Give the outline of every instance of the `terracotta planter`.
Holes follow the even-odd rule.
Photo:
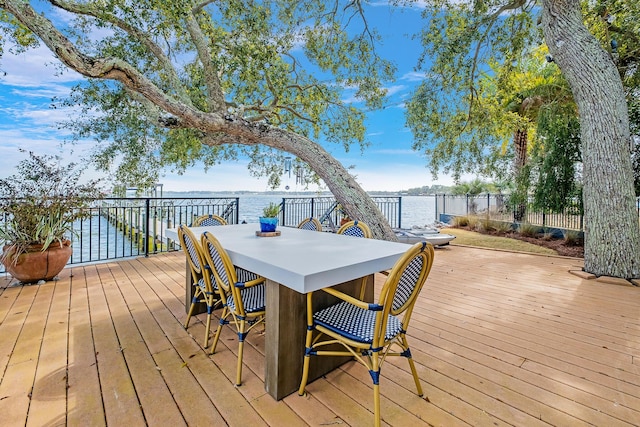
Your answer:
[[[67,240],[60,244],[56,242],[51,244],[47,250],[41,251],[42,245],[32,245],[27,253],[21,254],[15,263],[11,252],[2,260],[6,270],[13,278],[25,283],[32,283],[41,280],[51,280],[60,273],[68,261],[72,253],[71,242]],[[3,249],[3,254],[10,250],[10,246],[6,245]]]

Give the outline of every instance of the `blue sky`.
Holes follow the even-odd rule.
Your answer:
[[[367,119],[367,138],[371,145],[362,153],[357,146],[347,153],[338,145],[325,145],[331,154],[347,166],[355,166],[352,172],[365,190],[397,191],[420,186],[438,184],[449,185],[453,182],[448,176],[441,176],[435,182],[426,166],[426,158],[411,150],[412,134],[404,125],[404,103],[422,76],[413,71],[422,50],[419,42],[411,38],[422,26],[419,9],[392,9],[380,6],[368,8],[369,24],[376,27],[384,39],[384,44],[378,48],[381,54],[395,63],[398,69],[396,80],[388,84],[389,98],[383,110],[370,112]],[[53,64],[58,63],[46,48],[42,47],[17,57],[6,50],[0,64],[0,177],[11,175],[16,162],[27,156],[17,150],[22,148],[40,153],[58,154],[67,159],[79,161],[91,151],[95,141],[84,141],[75,145],[61,143],[69,134],[57,128],[57,123],[71,116],[74,112],[49,108],[53,96],[65,98],[71,85],[80,78],[76,73],[67,71],[60,76]],[[249,175],[245,162],[217,165],[205,173],[202,167],[193,167],[181,176],[168,172],[160,181],[165,191],[212,191],[233,190],[268,191],[266,180],[259,180]],[[283,186],[289,185],[292,192],[298,189],[294,177],[283,176]]]

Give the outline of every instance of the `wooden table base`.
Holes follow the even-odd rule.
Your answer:
[[[277,401],[298,390],[302,375],[305,347],[306,325],[306,296],[267,279],[266,296],[265,367],[265,389]],[[351,359],[350,357],[314,357],[311,361],[309,377],[309,382],[313,381]],[[336,302],[336,298],[319,290],[314,296],[314,310],[318,310]],[[360,290],[362,279],[358,279],[334,287],[351,295],[357,295]],[[369,276],[367,290],[366,299],[371,301],[373,297],[373,276]]]

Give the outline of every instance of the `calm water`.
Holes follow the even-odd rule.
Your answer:
[[[84,262],[97,261],[121,257],[125,257],[139,254],[141,251],[132,240],[124,236],[123,232],[117,229],[103,217],[95,215],[90,221],[77,221],[74,225],[75,229],[81,232],[82,239],[75,238],[72,247],[73,251],[72,256],[72,262]]]
[[[74,238],[72,262],[88,262],[136,255],[144,252],[143,248],[138,248],[134,242],[123,236],[122,232],[115,229],[105,218],[94,216],[93,220],[75,224],[76,228],[82,231],[82,239]],[[435,196],[402,196],[402,213],[401,224],[403,228],[410,228],[414,226],[423,226],[433,224],[435,220]],[[271,202],[278,203],[282,202],[283,195],[253,194],[239,196],[239,220],[251,223],[257,223],[263,208]],[[222,195],[216,194],[196,194],[177,193],[164,196],[165,198],[178,197],[230,197],[229,194]],[[0,265],[0,273],[4,270]],[[295,196],[286,196],[290,198]]]
[[[423,226],[433,224],[436,218],[435,209],[435,196],[402,196],[402,209],[401,224],[403,228],[410,228],[413,226]],[[239,196],[239,218],[240,222],[245,221],[249,223],[253,223],[258,222],[258,217],[261,216],[263,208],[271,202],[279,204],[282,202],[283,195],[256,194]],[[206,194],[199,193],[196,197],[230,197],[230,195]],[[189,197],[192,195],[181,193],[171,193],[171,196],[164,195],[166,197]],[[296,196],[287,196],[287,198],[293,198]]]

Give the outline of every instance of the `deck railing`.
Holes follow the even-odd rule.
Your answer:
[[[331,231],[335,231],[339,226],[340,222],[345,216],[341,211],[335,197],[309,197],[307,198],[283,198],[281,205],[280,223],[286,226],[295,226],[304,219],[312,217],[318,218],[325,228]],[[389,222],[392,228],[401,228],[401,210],[402,201],[401,197],[388,197],[374,196],[372,199]]]
[[[75,234],[71,236],[73,252],[69,264],[78,264],[99,262],[135,256],[145,255],[176,250],[174,243],[166,237],[165,230],[183,224],[191,224],[195,218],[201,215],[212,214],[221,216],[230,224],[237,224],[239,220],[239,197],[228,198],[108,198],[96,201],[91,205],[89,218],[74,223]],[[280,223],[285,226],[296,226],[302,219],[312,216],[323,219],[323,224],[331,231],[333,223],[339,225],[342,214],[336,209],[337,203],[333,197],[312,197],[310,198],[283,198],[281,204]],[[401,197],[372,197],[393,227],[400,227]],[[4,268],[0,263],[0,273],[4,272]],[[4,216],[0,214],[0,222],[4,220]]]
[[[519,212],[509,204],[508,195],[490,193],[475,196],[467,195],[454,195],[440,194],[436,195],[436,218],[447,223],[451,217],[460,216],[487,216],[491,219],[513,223],[526,223],[546,228],[581,231],[583,230],[584,219],[582,214],[577,206],[569,207],[562,212],[538,211],[534,210],[530,202],[523,211]],[[636,198],[638,214],[640,221],[640,198]]]
[[[217,214],[232,224],[238,223],[238,198],[106,198],[92,203],[89,217],[74,223],[74,233],[71,237],[73,251],[69,264],[77,264],[97,262],[174,250],[172,243],[165,237],[165,230],[181,224],[191,224],[196,217],[205,214]],[[4,272],[4,267],[0,264],[0,272]],[[0,216],[0,221],[4,221],[4,216]]]

